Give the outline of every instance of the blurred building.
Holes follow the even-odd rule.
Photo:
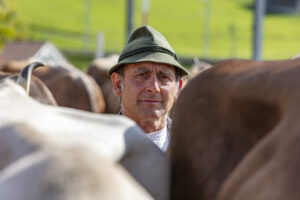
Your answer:
[[[17,41],[15,42],[10,42],[6,43],[1,53],[0,54],[0,63],[4,64],[13,61],[29,61],[31,62],[38,61],[42,62],[47,65],[56,66],[61,66],[68,65],[69,63],[65,57],[63,55],[52,43],[48,42],[44,42],[22,41]]]

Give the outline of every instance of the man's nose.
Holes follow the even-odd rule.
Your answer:
[[[157,78],[155,77],[154,77],[150,79],[147,85],[146,91],[147,90],[149,92],[156,93],[160,92],[159,82]]]

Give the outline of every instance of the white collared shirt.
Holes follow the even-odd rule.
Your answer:
[[[162,130],[146,134],[148,138],[152,141],[164,152],[166,152],[168,148],[169,144],[169,134],[167,128],[167,127],[163,128]]]
[[[168,116],[167,121],[167,126],[162,129],[162,130],[146,134],[149,139],[153,142],[164,152],[166,152],[169,146],[170,138],[170,134],[172,121]],[[123,115],[122,109],[121,109],[118,114],[121,115]]]

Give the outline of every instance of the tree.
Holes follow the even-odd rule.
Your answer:
[[[17,13],[16,11],[9,2],[8,0],[0,0],[0,48],[6,41],[10,41],[16,39],[24,39],[26,36],[27,32],[27,28],[25,24]]]

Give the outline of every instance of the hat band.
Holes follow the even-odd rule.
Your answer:
[[[176,61],[178,61],[178,59],[176,55],[176,54],[165,48],[157,46],[146,46],[148,47],[143,47],[136,49],[133,50],[125,53],[123,54],[119,57],[118,62],[119,62],[124,59],[133,55],[144,52],[159,52],[166,53],[170,55],[175,58]]]

